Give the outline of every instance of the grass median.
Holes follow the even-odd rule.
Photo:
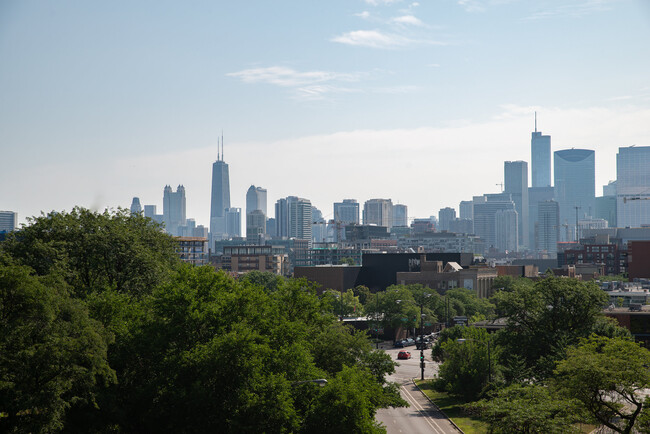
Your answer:
[[[428,397],[466,434],[484,434],[488,432],[488,424],[482,420],[468,415],[463,411],[462,406],[465,402],[461,399],[448,394],[449,393],[435,391],[431,386],[430,380],[416,380],[415,382],[422,392]]]

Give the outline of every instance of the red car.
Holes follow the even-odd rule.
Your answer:
[[[407,351],[400,351],[398,354],[397,358],[400,359],[410,359],[411,357],[411,353]]]

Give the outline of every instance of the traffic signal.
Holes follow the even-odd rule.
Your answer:
[[[420,361],[423,362],[425,361],[425,358],[423,354],[421,354],[420,357]]]

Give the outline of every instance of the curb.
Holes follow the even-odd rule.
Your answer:
[[[415,381],[417,379],[413,378],[412,377],[412,381],[415,386],[430,403],[430,404],[448,419],[449,421],[459,432],[464,434],[464,430],[463,432],[450,417],[443,411],[429,398],[427,394],[422,391]]]

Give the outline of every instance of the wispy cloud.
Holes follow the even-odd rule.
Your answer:
[[[412,15],[402,15],[404,16],[395,17],[391,19],[392,22],[398,24],[405,25],[422,26],[423,22],[418,18]]]
[[[294,87],[331,81],[355,81],[359,79],[359,74],[354,74],[340,73],[325,71],[309,71],[303,72],[297,71],[291,68],[280,66],[274,66],[270,67],[246,69],[241,71],[225,74],[228,76],[238,78],[247,83],[267,83],[285,87]]]
[[[349,87],[341,86],[342,83],[349,83],[358,81],[367,74],[357,73],[342,73],[327,71],[297,71],[291,68],[282,66],[270,66],[272,67],[252,68],[226,74],[228,76],[240,79],[243,83],[264,83],[293,89],[293,95],[294,99],[309,100],[323,99],[328,95],[339,93],[347,93],[358,92],[358,90]]]
[[[422,44],[427,45],[446,45],[446,43],[438,41],[423,39],[415,39],[395,33],[387,33],[376,30],[358,30],[342,34],[331,39],[331,41],[348,45],[359,46],[383,49],[390,49],[401,48],[409,46]]]
[[[377,30],[359,30],[355,31],[351,31],[332,38],[332,41],[348,45],[361,46],[376,48],[394,48],[406,46],[414,42],[408,38],[395,34],[383,33]]]
[[[483,12],[486,10],[486,6],[484,2],[479,0],[458,0],[458,4],[462,7],[468,12],[474,13],[477,12]]]
[[[387,5],[400,2],[402,0],[363,0],[368,4],[373,6],[386,5]]]
[[[620,0],[579,0],[581,1],[566,2],[558,6],[538,10],[538,11],[527,17],[524,19],[531,20],[544,19],[559,16],[570,16],[574,17],[588,15],[594,13],[602,12],[610,10],[612,8],[612,4],[617,2]]]
[[[353,15],[359,17],[363,19],[367,19],[370,18],[370,13],[368,11],[364,11],[355,14]]]

